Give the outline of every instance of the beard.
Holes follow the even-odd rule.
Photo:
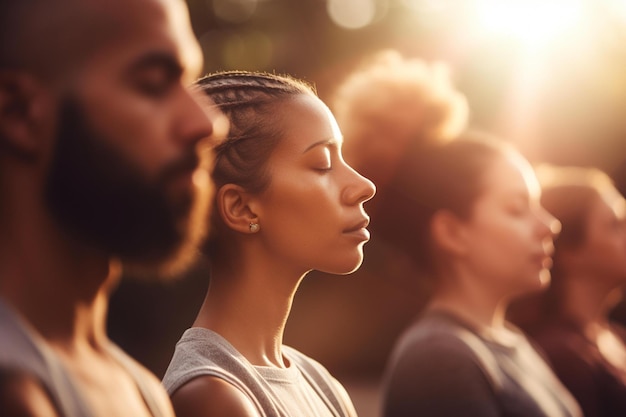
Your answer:
[[[171,277],[185,270],[196,259],[197,249],[206,234],[211,189],[205,152],[197,153],[196,143],[190,144],[185,156],[164,167],[154,179],[150,180],[133,161],[98,133],[90,124],[78,100],[68,96],[64,101],[61,109],[55,152],[51,164],[45,191],[46,204],[61,225],[78,240],[120,260],[126,272],[133,276],[160,277]],[[172,183],[182,175],[191,173],[199,164],[203,169],[194,174],[195,187],[176,190]]]

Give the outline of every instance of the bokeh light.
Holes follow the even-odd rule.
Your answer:
[[[370,25],[374,20],[376,16],[376,0],[327,0],[327,9],[330,17],[334,23],[341,27],[349,29],[358,29]]]
[[[274,46],[272,41],[269,36],[262,32],[257,30],[232,30],[228,31],[209,31],[202,35],[199,39],[204,55],[217,58],[210,61],[219,61],[220,65],[214,65],[206,70],[210,72],[220,68],[247,70],[268,70],[272,61],[274,54]]]
[[[251,18],[254,14],[257,8],[259,0],[212,0],[213,11],[218,18],[228,22],[238,23],[243,22]]]

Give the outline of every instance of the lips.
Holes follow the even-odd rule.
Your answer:
[[[357,232],[360,231],[368,227],[370,221],[369,218],[364,218],[347,229],[346,229],[342,232],[347,233]]]
[[[532,257],[533,263],[537,264],[539,266],[544,269],[549,269],[551,268],[553,264],[552,258],[549,253],[542,252],[540,253],[534,254]]]
[[[179,160],[168,165],[163,171],[161,175],[166,181],[176,179],[182,177],[191,177],[196,170],[200,167],[200,158],[195,153],[189,153]]]
[[[542,264],[543,268],[548,269],[550,269],[553,265],[553,261],[551,257],[549,256],[545,256],[542,261]]]
[[[359,242],[367,242],[370,238],[370,233],[366,228],[369,223],[369,218],[365,218],[354,224],[343,231],[344,235],[357,240]]]

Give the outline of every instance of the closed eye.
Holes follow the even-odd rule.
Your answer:
[[[326,168],[315,168],[315,172],[316,171],[322,174],[327,173],[331,171],[332,171],[332,167],[328,167]]]
[[[138,80],[137,85],[138,90],[142,92],[143,94],[154,97],[160,97],[165,95],[168,91],[171,83],[167,82],[163,80],[159,80],[146,78],[144,79]]]
[[[521,202],[517,202],[517,203],[510,204],[507,208],[507,210],[511,215],[516,216],[522,216],[528,214],[531,209],[531,208],[529,204],[525,204]]]
[[[182,69],[180,65],[174,57],[167,53],[163,53],[155,52],[142,57],[131,68],[129,72],[130,78],[140,92],[149,96],[156,97],[164,96],[169,90],[180,78],[182,74]]]
[[[328,145],[323,146],[317,146],[312,150],[311,154],[313,158],[312,162],[312,166],[314,170],[321,173],[325,173],[331,171],[333,167],[333,160],[334,156],[330,149]]]

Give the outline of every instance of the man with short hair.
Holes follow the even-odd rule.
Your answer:
[[[158,380],[108,339],[105,326],[109,296],[124,269],[133,275],[170,276],[183,270],[191,260],[206,228],[211,190],[209,174],[212,163],[209,143],[225,136],[226,120],[187,88],[201,70],[201,51],[191,30],[184,0],[0,0],[0,415],[21,416],[112,417],[174,416],[169,401]]]

